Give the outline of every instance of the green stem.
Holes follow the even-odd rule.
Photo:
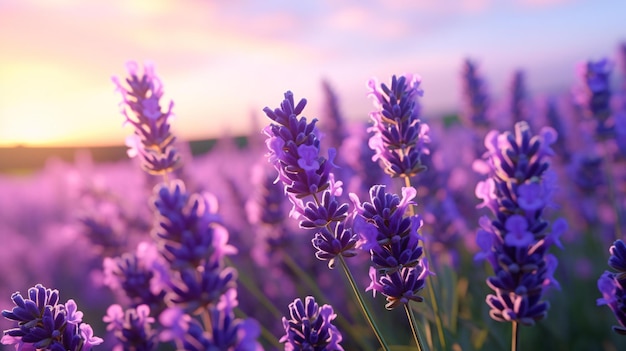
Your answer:
[[[419,336],[419,331],[415,320],[413,311],[411,307],[410,308],[409,303],[405,304],[404,305],[404,306],[410,326],[411,326],[412,333],[417,346],[418,351],[422,351],[423,349],[421,342],[421,338]]]
[[[374,321],[370,312],[357,286],[353,276],[342,255],[338,255],[339,260],[344,271],[349,281],[354,293],[358,300],[359,305],[366,319],[370,325],[383,349],[384,351],[389,351],[389,347],[383,338],[379,328]]]
[[[446,350],[446,345],[445,338],[443,332],[443,327],[438,307],[437,299],[430,276],[426,280],[428,292],[431,298],[432,307],[436,325],[437,327],[438,336],[442,349]],[[423,251],[428,261],[433,264],[430,257],[429,252],[426,248],[426,243],[422,240]],[[411,187],[411,182],[408,176],[404,178],[406,188],[407,187]],[[409,214],[411,217],[415,215],[415,211],[413,206],[409,206]]]
[[[514,321],[512,323],[512,336],[511,351],[517,351],[518,349],[519,328],[518,322]]]
[[[239,277],[237,281],[243,285],[247,290],[249,292],[276,318],[278,319],[282,318],[282,314],[276,306],[267,297],[250,278],[250,277],[246,275],[244,270],[237,269]],[[225,261],[227,265],[232,267],[236,267],[230,258],[226,257]]]

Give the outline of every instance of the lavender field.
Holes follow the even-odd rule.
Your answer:
[[[43,168],[27,174],[0,173],[0,234],[3,247],[0,257],[0,302],[4,350],[456,350],[618,350],[626,348],[626,246],[622,241],[626,225],[626,45],[620,45],[620,56],[580,63],[576,85],[554,96],[534,96],[526,87],[524,71],[512,72],[508,92],[493,92],[483,77],[484,67],[469,59],[459,64],[464,109],[450,116],[430,116],[420,108],[429,95],[423,91],[418,71],[364,82],[363,104],[371,105],[370,119],[346,120],[340,92],[333,90],[332,79],[321,83],[324,111],[320,116],[308,111],[306,98],[288,87],[251,121],[258,133],[245,136],[243,144],[230,134],[218,139],[208,152],[193,156],[188,142],[176,136],[175,105],[162,97],[169,78],[158,74],[158,67],[132,62],[112,73],[122,112],[114,117],[126,122],[128,159],[97,163],[89,153],[77,153],[74,163],[51,158]]]

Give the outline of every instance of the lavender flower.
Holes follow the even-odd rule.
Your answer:
[[[411,177],[425,170],[420,159],[422,155],[429,152],[425,145],[429,142],[428,131],[428,126],[419,119],[421,109],[416,99],[424,94],[420,87],[421,79],[416,75],[407,74],[398,78],[394,75],[390,87],[384,84],[379,85],[375,79],[369,81],[370,94],[377,109],[369,114],[374,124],[368,131],[373,133],[368,144],[375,152],[373,161],[379,160],[386,173],[393,177]]]
[[[475,194],[484,201],[479,207],[487,207],[492,211],[495,218],[491,220],[485,215],[480,220],[481,228],[477,234],[477,243],[481,250],[476,256],[477,260],[485,259],[490,262],[495,274],[487,279],[488,286],[496,292],[488,295],[486,301],[491,308],[490,316],[497,321],[519,322],[525,325],[532,325],[537,321],[545,317],[549,308],[549,303],[541,300],[547,286],[559,286],[553,276],[558,260],[547,251],[554,244],[561,247],[559,237],[566,229],[566,222],[561,218],[553,223],[551,232],[548,232],[549,223],[543,218],[545,208],[550,207],[555,185],[547,174],[549,166],[548,159],[554,154],[549,145],[556,139],[556,132],[550,128],[543,128],[539,135],[533,136],[527,122],[517,122],[515,126],[515,134],[508,132],[500,134],[496,131],[489,132],[485,141],[488,151],[486,157],[491,170],[490,177],[486,181],[478,183]]]
[[[358,238],[349,227],[337,228],[338,224],[347,218],[347,204],[343,204],[338,200],[342,193],[341,182],[335,182],[331,170],[336,152],[332,148],[328,150],[329,159],[320,156],[320,147],[319,132],[315,125],[316,119],[308,123],[305,117],[297,118],[307,103],[303,98],[296,106],[291,92],[286,92],[285,97],[279,109],[272,110],[266,107],[263,112],[275,122],[263,129],[268,138],[266,144],[269,150],[268,159],[278,171],[278,178],[285,186],[285,191],[293,205],[291,216],[299,220],[302,228],[317,230],[317,234],[312,241],[317,250],[316,257],[329,261],[329,267],[333,267],[335,258],[339,255],[346,257],[356,256],[355,246]]]
[[[468,59],[465,59],[462,70],[462,80],[461,78],[463,96],[464,100],[463,109],[461,116],[467,126],[480,127],[487,127],[490,123],[487,116],[487,112],[490,106],[490,102],[489,97],[486,91],[486,85],[484,79],[479,76],[476,63]]]
[[[619,325],[612,328],[615,332],[622,335],[626,335],[626,246],[622,240],[618,240],[611,246],[609,251],[611,255],[608,261],[608,265],[616,271],[614,272],[605,271],[598,280],[597,285],[599,290],[602,294],[602,298],[597,299],[597,305],[607,305],[614,313]]]
[[[596,133],[598,137],[602,139],[613,134],[613,126],[610,120],[612,112],[610,103],[611,99],[610,76],[614,63],[605,58],[597,61],[589,61],[579,67],[579,75],[582,81],[581,89],[577,94],[577,99],[579,103],[590,118],[594,119],[596,123]]]
[[[209,194],[191,194],[186,191],[185,184],[179,180],[174,180],[169,185],[162,184],[154,188],[153,207],[157,215],[153,235],[161,253],[175,271],[189,266],[194,269],[205,261],[214,262],[221,262],[224,256],[235,253],[236,249],[228,244],[228,233],[222,225],[221,217],[216,213],[217,207],[217,200]]]
[[[339,331],[331,322],[337,317],[330,305],[324,305],[320,307],[312,296],[306,296],[304,303],[300,298],[296,298],[293,302],[289,304],[289,318],[283,317],[282,321],[286,333],[280,340],[281,343],[285,343],[285,351],[305,350],[318,351],[343,351],[341,344],[342,336]]]
[[[130,77],[125,80],[129,88],[125,87],[117,77],[113,77],[113,81],[122,95],[121,111],[128,122],[135,128],[133,136],[127,139],[127,144],[130,148],[128,152],[129,157],[140,156],[142,168],[147,172],[153,174],[164,174],[170,172],[178,166],[180,157],[174,147],[175,138],[170,129],[169,120],[172,116],[173,101],[165,112],[161,110],[160,101],[163,94],[162,83],[155,74],[153,66],[148,64],[144,65],[144,73],[139,76],[138,65],[134,62],[128,62],[127,67]]]
[[[149,243],[140,243],[135,253],[127,253],[115,258],[106,257],[103,261],[104,279],[104,284],[108,286],[112,291],[117,292],[129,299],[133,306],[144,304],[156,310],[162,305],[165,294],[162,287],[168,284],[168,280],[165,263],[160,261],[148,252],[153,249]]]
[[[347,136],[347,132],[345,128],[344,118],[339,107],[339,100],[332,86],[328,80],[322,80],[322,86],[323,92],[326,100],[324,106],[325,118],[323,120],[322,129],[328,144],[333,147],[339,148]]]
[[[150,315],[150,308],[146,305],[139,305],[135,308],[131,308],[124,311],[120,305],[114,304],[107,309],[107,314],[102,320],[107,324],[107,330],[113,332],[119,342],[118,346],[114,349],[119,351],[124,350],[149,351],[155,350],[157,345],[157,333],[152,327],[155,321]]]
[[[260,334],[259,324],[254,319],[236,319],[233,312],[238,303],[235,290],[231,289],[223,295],[219,303],[208,308],[211,324],[203,327],[197,320],[192,318],[181,309],[177,307],[171,307],[165,310],[159,317],[161,324],[165,327],[160,336],[162,341],[175,341],[186,350],[194,350],[201,351],[214,349],[236,351],[255,351],[261,349],[257,341]],[[208,332],[205,328],[209,328]]]
[[[420,238],[418,231],[422,224],[420,216],[405,216],[408,206],[413,205],[412,199],[416,194],[416,190],[410,186],[402,189],[402,200],[395,194],[386,193],[384,185],[375,185],[370,190],[370,196],[371,202],[360,203],[359,199],[351,194],[351,198],[355,204],[358,215],[355,220],[355,229],[360,235],[363,243],[362,248],[370,251],[372,264],[370,271],[371,284],[366,290],[372,290],[374,295],[379,292],[386,296],[387,302],[386,309],[392,309],[412,301],[422,302],[423,298],[416,294],[425,287],[426,278],[430,273],[426,260],[421,258],[424,249],[419,245]]]
[[[27,298],[23,297],[18,291],[11,296],[15,306],[11,311],[3,309],[2,314],[6,319],[17,322],[17,327],[5,331],[1,343],[7,345],[15,344],[17,350],[27,350],[80,351],[87,351],[103,342],[102,338],[94,337],[90,325],[82,322],[83,313],[77,310],[76,303],[72,300],[68,300],[65,304],[59,303],[59,291],[50,289],[38,284],[28,290]]]
[[[514,124],[521,121],[528,121],[528,115],[526,106],[527,92],[524,71],[518,70],[514,72],[510,88],[510,111],[512,118]]]

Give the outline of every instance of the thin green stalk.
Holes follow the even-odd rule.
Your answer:
[[[339,261],[343,269],[358,300],[359,305],[366,319],[370,325],[383,349],[384,351],[389,351],[389,347],[383,338],[380,330],[373,319],[371,314],[357,286],[353,276],[342,255],[338,255]]]
[[[237,281],[243,285],[247,290],[249,292],[276,318],[278,319],[282,318],[283,315],[270,299],[259,289],[257,285],[253,283],[251,279],[246,275],[244,270],[237,269],[239,277]],[[234,263],[227,257],[224,259],[228,266],[235,267]]]
[[[518,322],[514,321],[512,323],[512,336],[511,351],[517,351],[518,349],[519,328]]]
[[[438,307],[437,298],[431,281],[431,277],[426,279],[427,287],[428,291],[431,297],[432,308],[437,328],[438,336],[442,349],[446,350],[445,336],[444,338],[443,327]],[[426,248],[426,245],[424,241],[422,241],[423,251],[428,261],[431,262],[429,252]],[[409,177],[404,177],[406,187],[411,187],[411,182]],[[409,206],[409,212],[410,216],[415,216],[415,211],[413,206]]]
[[[419,330],[417,326],[412,308],[409,305],[409,303],[405,303],[404,306],[410,326],[411,326],[412,333],[417,346],[418,351],[422,351],[423,349],[421,342],[421,338],[419,336]]]

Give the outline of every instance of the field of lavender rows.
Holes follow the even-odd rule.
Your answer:
[[[259,133],[248,136],[244,145],[229,137],[221,138],[209,152],[193,157],[186,142],[175,137],[170,121],[172,105],[161,98],[166,87],[152,67],[129,62],[126,72],[113,78],[120,94],[122,115],[135,132],[127,138],[129,160],[97,164],[88,153],[78,154],[74,163],[50,160],[43,169],[28,175],[0,175],[0,233],[3,247],[0,268],[0,306],[5,350],[436,350],[617,350],[626,348],[626,245],[621,241],[626,222],[626,44],[618,57],[581,63],[575,86],[559,95],[541,98],[528,93],[523,71],[515,72],[505,101],[494,101],[478,66],[471,59],[462,63],[463,108],[457,115],[440,118],[424,115],[419,107],[422,95],[420,76],[407,73],[368,83],[372,108],[369,122],[349,122],[342,117],[341,100],[328,82],[323,82],[325,113],[312,117],[297,90],[268,102],[262,119],[257,120]]]

